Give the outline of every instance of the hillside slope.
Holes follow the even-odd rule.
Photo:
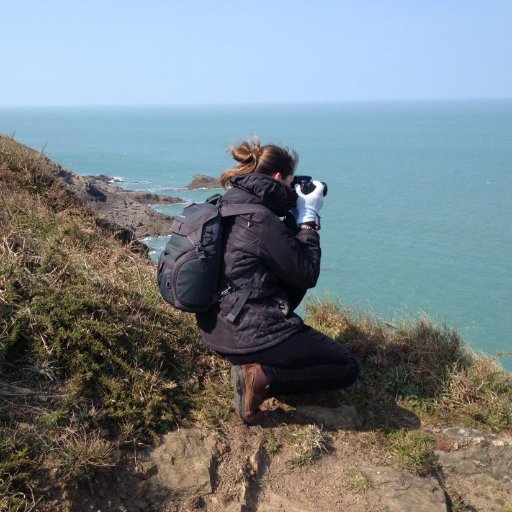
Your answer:
[[[175,511],[354,510],[405,510],[412,503],[424,503],[423,511],[441,502],[445,510],[507,510],[507,502],[512,503],[512,488],[504,468],[512,466],[512,377],[491,358],[471,354],[455,330],[424,317],[391,325],[368,316],[355,316],[345,307],[321,299],[306,306],[309,323],[355,351],[364,369],[362,379],[349,390],[301,397],[281,397],[267,401],[262,425],[250,429],[240,424],[233,410],[228,366],[202,346],[193,317],[173,310],[161,300],[155,282],[155,267],[122,229],[99,218],[53,173],[56,164],[8,137],[0,137],[0,510],[160,510]],[[479,473],[462,478],[449,472],[449,463],[469,455],[480,462]],[[197,483],[196,466],[205,485],[181,489],[171,475],[180,468],[180,436],[186,436],[181,455],[183,468]],[[165,489],[164,473],[172,483]],[[402,487],[411,493],[396,493]],[[484,476],[482,467],[492,468]],[[195,445],[197,454],[187,451]]]
[[[94,215],[52,172],[53,164],[43,156],[3,136],[0,140],[0,395],[1,442],[0,471],[1,496],[28,491],[30,482],[37,487],[40,469],[50,455],[52,468],[65,480],[88,474],[90,468],[110,463],[113,446],[135,445],[155,440],[157,435],[181,421],[190,408],[190,396],[204,376],[213,371],[190,316],[176,313],[164,304],[157,291],[154,265],[140,253],[136,242],[126,245],[125,231]],[[79,453],[92,448],[93,454]]]

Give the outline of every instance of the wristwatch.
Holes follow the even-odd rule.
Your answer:
[[[317,230],[316,225],[311,225],[314,223],[301,223],[300,225],[299,223],[299,228],[302,229],[311,230],[316,231]]]

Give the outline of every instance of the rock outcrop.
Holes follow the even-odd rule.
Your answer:
[[[221,188],[221,184],[219,179],[211,177],[206,175],[200,174],[194,174],[192,182],[185,188],[190,190],[195,189],[206,188],[208,189]]]
[[[170,432],[163,437],[162,442],[157,448],[146,453],[143,457],[143,465],[148,473],[152,475],[149,480],[150,491],[152,495],[188,497],[197,495],[204,496],[212,493],[212,466],[217,452],[216,445],[216,440],[213,435],[209,435],[197,428],[190,428]]]
[[[133,232],[136,238],[165,235],[169,233],[172,217],[158,212],[148,205],[153,204],[172,204],[184,201],[180,198],[161,196],[142,191],[132,191],[112,186],[105,176],[101,175],[97,177],[82,177],[66,169],[57,163],[47,160],[51,167],[52,174],[62,180],[66,187],[74,193],[83,203],[87,205],[96,213],[111,223]]]
[[[493,434],[485,434],[475,429],[454,427],[444,429],[442,433],[452,441],[451,451],[436,451],[445,478],[448,485],[457,489],[464,497],[465,501],[471,504],[477,510],[504,510],[504,503],[512,503],[512,438]]]
[[[297,413],[313,420],[315,423],[328,428],[337,430],[338,429],[351,430],[360,428],[363,423],[361,416],[353,406],[344,405],[334,408],[328,408],[315,405],[299,405],[296,409]]]

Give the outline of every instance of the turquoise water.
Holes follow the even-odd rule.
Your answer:
[[[0,130],[35,148],[43,148],[48,155],[80,174],[104,174],[123,177],[126,188],[148,190],[195,200],[205,198],[211,191],[176,191],[190,182],[193,173],[217,175],[232,162],[227,151],[229,145],[255,132],[265,141],[296,148],[301,158],[298,171],[328,182],[329,190],[322,217],[322,272],[316,291],[340,298],[349,308],[369,310],[392,321],[395,315],[426,313],[457,327],[474,348],[491,353],[511,350],[512,312],[512,100],[476,102],[366,103],[327,105],[201,107],[0,109]],[[501,359],[511,369],[512,358]],[[181,206],[167,207],[173,213]]]

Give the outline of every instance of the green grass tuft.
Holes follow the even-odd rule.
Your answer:
[[[357,493],[364,493],[374,488],[373,482],[369,475],[363,471],[356,468],[350,468],[347,478],[345,482],[345,486],[350,490]]]
[[[409,472],[422,476],[434,474],[439,465],[437,457],[434,452],[436,441],[434,437],[422,431],[412,431],[398,430],[388,434],[384,450],[391,455],[397,464],[403,469]]]
[[[280,440],[274,431],[270,429],[264,431],[264,442],[263,446],[269,455],[274,455],[280,452],[283,446],[282,442]]]

